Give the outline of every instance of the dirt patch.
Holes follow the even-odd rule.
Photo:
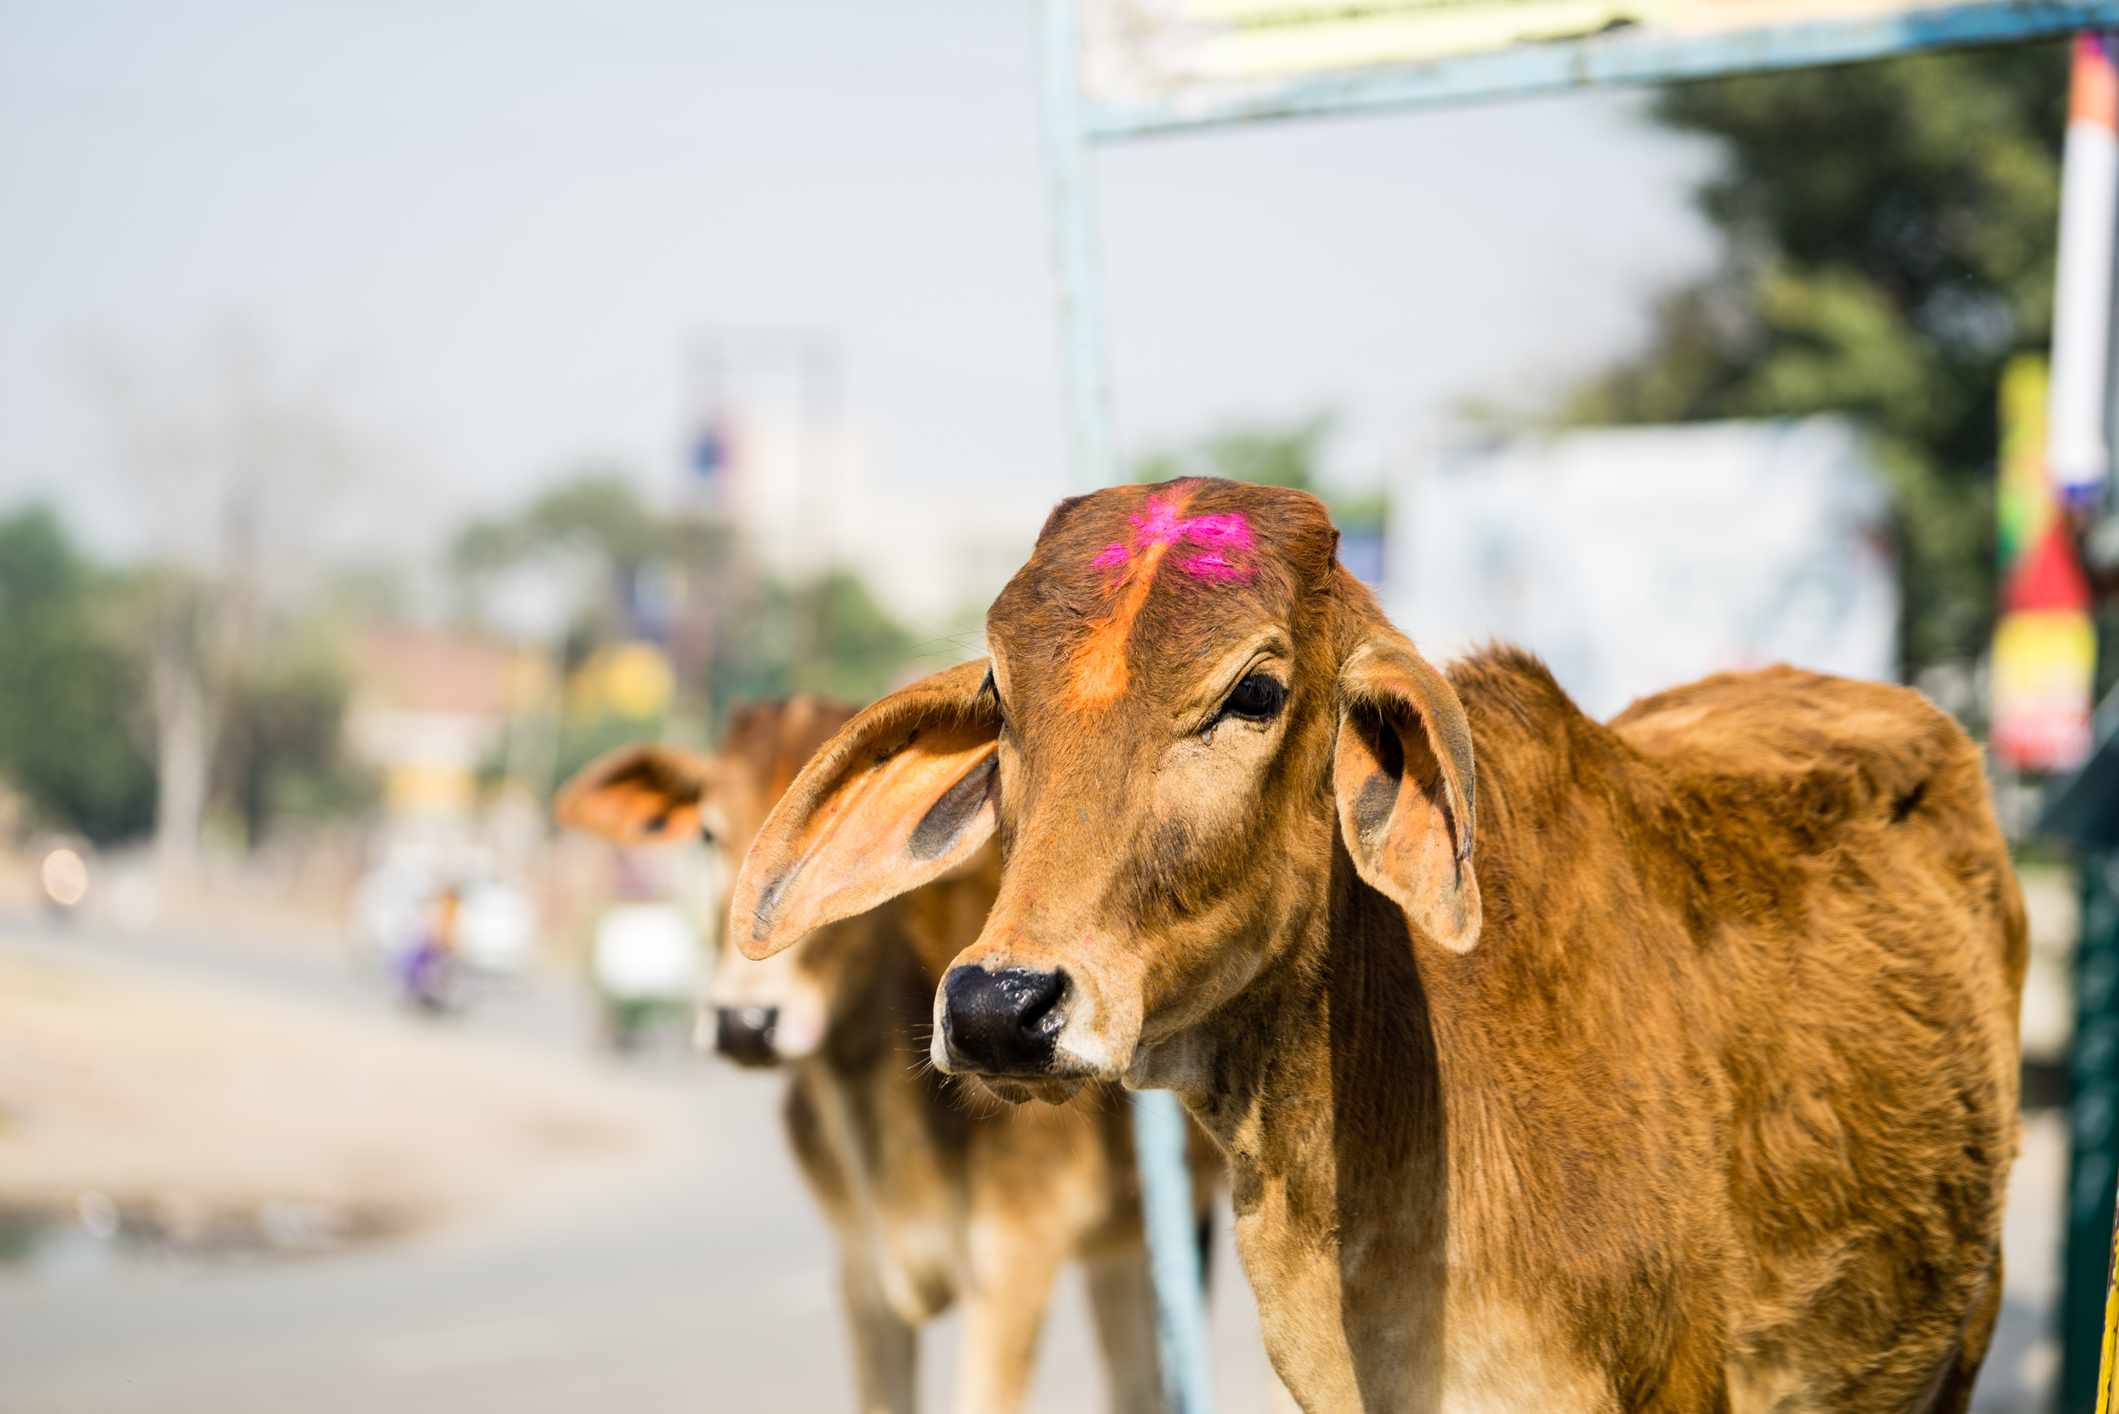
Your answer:
[[[430,1228],[453,1218],[533,1208],[671,1157],[692,1129],[676,1094],[557,1054],[422,1027],[398,1017],[202,986],[76,962],[51,949],[0,956],[0,1227],[73,1222],[124,1238],[209,1251],[311,1251]]]

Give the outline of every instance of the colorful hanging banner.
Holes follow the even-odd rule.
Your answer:
[[[2109,354],[2115,217],[2119,219],[2119,78],[2113,34],[2085,33],[2074,40],[2069,113],[2063,158],[2060,235],[2056,269],[2048,455],[2049,474],[2065,504],[2094,507],[2102,497],[2109,470]]]
[[[2086,760],[2090,747],[2095,648],[2090,589],[2047,466],[2048,374],[2043,358],[2023,355],[2007,365],[2001,386],[2001,460],[1998,494],[2001,606],[1992,655],[1992,747],[1998,759],[2020,771],[2070,771]]]

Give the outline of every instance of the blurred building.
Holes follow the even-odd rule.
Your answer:
[[[1061,489],[997,475],[961,492],[931,486],[923,490],[875,473],[878,455],[864,424],[843,406],[841,351],[834,336],[818,332],[754,330],[705,334],[694,373],[684,457],[683,505],[727,520],[768,570],[789,580],[808,579],[836,564],[855,571],[894,615],[910,623],[937,626],[990,601],[1024,560],[1031,537]]]
[[[355,647],[353,690],[347,713],[348,741],[355,754],[382,774],[386,812],[397,819],[464,820],[476,809],[480,767],[504,756],[512,715],[540,685],[544,666],[535,655],[471,635],[443,630],[396,627],[366,632]]]
[[[1443,456],[1408,480],[1394,506],[1385,595],[1388,611],[1432,656],[1451,657],[1498,638],[1538,653],[1585,710],[1606,717],[1639,696],[1715,671],[1783,662],[1866,679],[1896,677],[1899,603],[1886,488],[1853,425],[1836,417],[1581,431],[1503,441]]]

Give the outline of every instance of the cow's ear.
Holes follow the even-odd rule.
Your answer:
[[[1476,786],[1471,732],[1462,704],[1447,680],[1397,633],[1382,629],[1354,650],[1343,665],[1340,680],[1340,715],[1333,765],[1333,784],[1341,831],[1354,866],[1365,881],[1398,904],[1416,928],[1446,948],[1462,954],[1475,947],[1481,928],[1481,901],[1473,863]]]
[[[998,711],[983,686],[988,665],[981,659],[936,674],[881,700],[854,717],[813,756],[770,813],[744,861],[731,894],[729,926],[747,957],[767,957],[819,927],[866,911],[932,880],[967,860],[994,831],[998,818],[997,757]]]
[[[711,788],[713,764],[709,758],[681,748],[656,744],[641,744],[614,749],[580,770],[559,792],[553,809],[559,824],[629,845],[702,838],[702,806]]]

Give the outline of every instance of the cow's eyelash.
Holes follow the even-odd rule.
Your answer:
[[[991,704],[1003,727],[1007,726],[1007,715],[999,697],[996,680],[990,666],[981,683],[980,692]]]

